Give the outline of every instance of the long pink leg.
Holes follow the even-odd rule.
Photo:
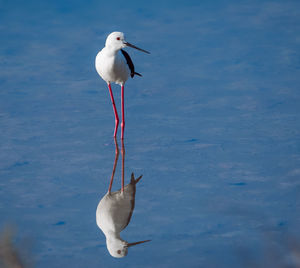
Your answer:
[[[118,144],[116,138],[114,138],[115,146],[116,149],[115,154],[115,158],[114,162],[113,169],[112,173],[109,187],[108,191],[110,194],[112,186],[115,173],[118,160],[119,154],[119,149]]]
[[[113,94],[110,83],[108,83],[108,86],[109,90],[112,103],[115,116],[115,124],[114,137],[116,137],[119,123],[119,119],[117,111],[115,104],[115,103],[114,99]]]
[[[124,168],[125,164],[125,148],[123,138],[121,141],[122,148],[121,146],[122,163],[122,193],[124,190],[124,174],[125,166]]]
[[[123,141],[124,137],[125,121],[124,105],[124,84],[122,84],[121,87],[121,100],[122,116],[121,131],[121,138]]]

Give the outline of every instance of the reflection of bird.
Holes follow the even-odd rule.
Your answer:
[[[135,180],[133,172],[131,175],[131,180],[128,185],[124,186],[124,160],[125,154],[124,145],[122,142],[122,187],[119,191],[111,192],[112,185],[119,153],[117,142],[115,139],[116,148],[116,152],[112,175],[108,191],[99,203],[96,212],[96,220],[97,224],[106,237],[107,248],[110,254],[114,257],[120,258],[126,256],[128,251],[128,247],[150,241],[151,240],[146,240],[133,243],[129,243],[120,237],[120,233],[129,223],[134,210],[135,202],[136,185],[142,177],[142,175]]]
[[[144,52],[149,54],[149,52],[145,50],[139,48],[125,41],[124,34],[121,32],[113,32],[107,37],[105,47],[97,54],[95,63],[96,69],[99,74],[103,80],[107,82],[114,111],[115,117],[115,124],[114,137],[116,137],[119,121],[118,115],[114,100],[113,94],[111,88],[111,83],[113,82],[121,86],[121,100],[122,112],[121,135],[122,140],[124,136],[125,119],[124,112],[124,85],[130,75],[133,78],[135,74],[141,76],[139,73],[135,72],[133,63],[130,57],[127,52],[121,49],[128,46]],[[121,50],[121,53],[118,52]]]

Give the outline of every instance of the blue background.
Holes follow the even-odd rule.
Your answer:
[[[299,213],[300,165],[299,135],[300,33],[300,1],[294,1],[139,1],[14,1],[0,0],[0,216],[0,228],[12,223],[17,228],[16,243],[23,255],[37,267],[275,267],[297,264],[295,251],[300,252],[299,239],[300,217]],[[95,215],[97,204],[107,190],[113,165],[115,149],[113,139],[114,117],[107,87],[95,71],[94,62],[95,56],[104,45],[106,37],[111,31],[123,31],[128,41],[151,52],[151,56],[128,48],[136,68],[144,76],[128,80],[125,89],[126,123],[125,138],[126,157],[125,178],[128,184],[131,172],[144,177],[137,186],[136,207],[130,224],[120,235],[130,242],[148,239],[153,241],[129,249],[128,257],[121,259],[113,259],[107,251],[104,236],[96,224]],[[120,189],[121,162],[119,163],[113,188]],[[114,84],[115,99],[120,112],[120,88]]]

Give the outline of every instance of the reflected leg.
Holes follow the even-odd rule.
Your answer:
[[[121,147],[122,163],[122,193],[124,190],[124,174],[125,166],[124,168],[125,162],[125,148],[123,138],[121,141],[122,147]]]
[[[109,187],[108,191],[110,194],[112,186],[115,173],[118,160],[119,154],[119,149],[118,144],[116,138],[114,138],[115,146],[115,158],[114,162],[113,169],[112,173]]]

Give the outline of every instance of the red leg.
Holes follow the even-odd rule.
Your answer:
[[[114,162],[113,169],[112,173],[109,187],[108,191],[110,194],[112,186],[115,173],[118,160],[119,154],[119,149],[116,138],[114,138],[115,145],[116,149],[115,154],[115,158]]]
[[[112,103],[115,116],[115,124],[114,137],[116,137],[119,123],[119,119],[117,111],[115,104],[115,103],[114,99],[113,94],[110,83],[108,83],[108,86],[109,90]]]
[[[123,139],[121,141],[122,145],[121,149],[122,161],[122,193],[124,190],[124,178],[125,162],[125,149]]]
[[[121,138],[123,141],[124,137],[125,121],[124,105],[124,84],[122,84],[121,89],[121,100],[122,116],[121,131]]]

